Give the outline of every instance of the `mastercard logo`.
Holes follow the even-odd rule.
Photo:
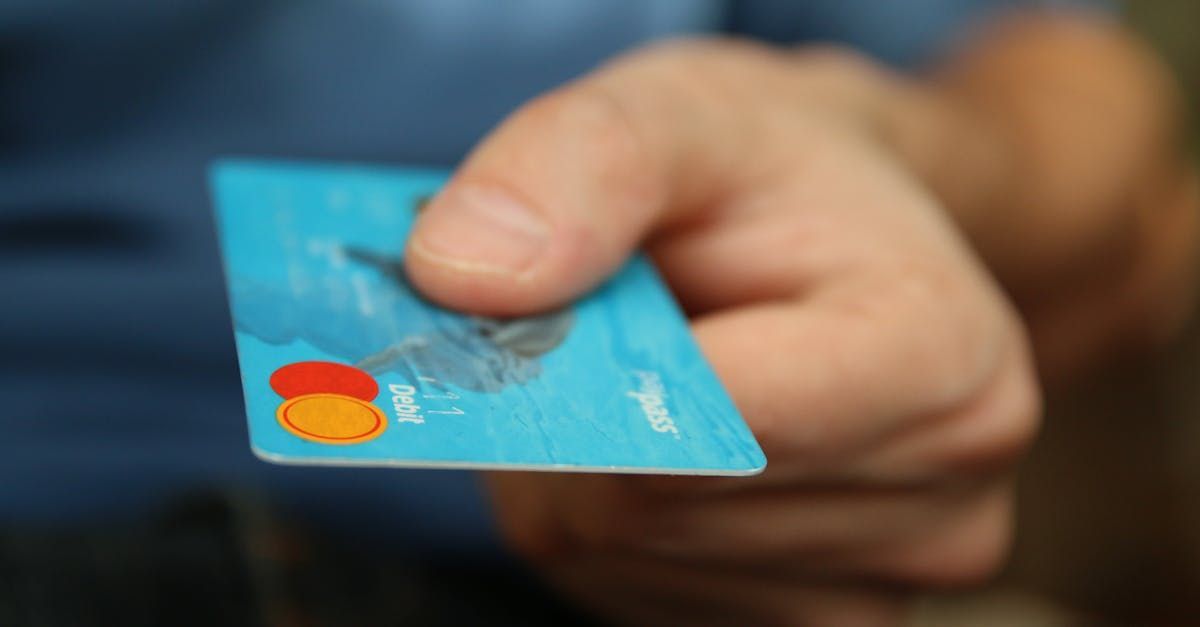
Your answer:
[[[379,392],[378,383],[368,374],[351,366],[330,362],[308,361],[293,363],[282,367],[273,372],[269,381],[271,388],[286,400],[276,410],[277,421],[285,430],[305,440],[326,444],[343,445],[362,443],[376,438],[387,429],[387,420],[383,412],[372,403]]]

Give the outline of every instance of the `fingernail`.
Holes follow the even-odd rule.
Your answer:
[[[467,187],[454,187],[437,197],[422,215],[411,245],[416,253],[433,262],[459,271],[508,275],[519,275],[530,269],[545,250],[549,241],[550,227],[542,217],[527,206],[506,193],[496,190]]]

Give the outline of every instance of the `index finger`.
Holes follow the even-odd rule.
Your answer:
[[[733,104],[713,93],[711,74],[703,74],[699,67],[714,69],[694,59],[715,45],[725,54],[728,45],[692,44],[685,48],[662,49],[634,55],[534,101],[517,111],[477,147],[446,187],[419,217],[406,251],[406,266],[413,283],[432,299],[450,307],[497,315],[525,314],[558,305],[588,290],[617,268],[645,235],[663,222],[704,205],[704,200],[720,197],[745,169],[746,124],[753,116],[735,114]],[[747,66],[766,52],[738,52]]]

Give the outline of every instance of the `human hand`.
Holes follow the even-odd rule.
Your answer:
[[[1003,560],[1009,539],[1012,467],[1037,428],[1039,397],[1021,324],[937,201],[880,137],[872,121],[886,79],[866,63],[838,52],[783,53],[734,42],[701,42],[661,46],[626,57],[519,110],[481,143],[419,219],[405,255],[410,278],[426,295],[448,306],[494,315],[526,314],[559,305],[587,291],[614,271],[637,246],[644,245],[692,319],[695,335],[768,455],[770,467],[759,477],[730,479],[495,473],[488,476],[500,526],[514,548],[533,562],[563,594],[617,622],[707,624],[880,624],[899,615],[903,591],[915,586],[963,584],[987,578]]]

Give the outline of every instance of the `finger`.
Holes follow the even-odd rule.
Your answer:
[[[713,96],[712,87],[720,70],[706,65],[710,73],[702,73],[694,59],[705,56],[703,44],[678,49],[663,49],[636,55],[538,99],[518,110],[477,147],[453,178],[418,218],[406,251],[406,268],[415,285],[430,297],[448,306],[492,314],[519,314],[558,305],[584,292],[613,271],[647,233],[664,222],[681,218],[701,205],[700,200],[722,197],[748,167],[741,158],[750,135],[745,128],[755,117],[740,100],[741,114],[731,116],[729,99]],[[745,55],[769,56],[758,50]]]
[[[841,279],[836,286],[814,294],[800,302],[758,305],[702,317],[693,326],[699,343],[769,456],[802,456],[815,464],[828,463],[850,468],[849,456],[860,454],[918,417],[947,414],[971,401],[993,376],[1008,345],[1004,309],[987,301],[988,295],[977,293],[974,284],[933,269],[905,268],[895,271],[871,270]]]
[[[927,481],[939,477],[944,480],[961,481],[1007,473],[1013,463],[1025,453],[1034,440],[1040,425],[1042,405],[1028,348],[1023,341],[1013,340],[993,381],[969,403],[949,414],[928,416],[912,422],[909,427],[861,461],[857,474],[875,481]]]
[[[928,526],[919,536],[876,546],[866,546],[854,553],[839,555],[839,570],[856,575],[926,587],[945,587],[952,588],[978,585],[987,581],[999,571],[1008,558],[1013,537],[1014,483],[1011,477],[998,482],[970,507],[962,508],[947,516],[938,524]]]
[[[992,489],[989,482],[978,481],[960,484],[897,489],[785,490],[772,493],[750,493],[686,502],[656,509],[643,516],[631,511],[613,533],[613,544],[620,538],[632,549],[680,559],[706,560],[727,564],[768,565],[814,576],[838,577],[848,574],[842,569],[828,570],[842,562],[842,556],[869,547],[887,545],[912,539],[978,505]]]
[[[800,485],[815,489],[852,491],[869,487],[894,491],[925,489],[936,483],[961,483],[988,478],[1007,471],[1013,461],[1027,450],[1038,430],[1041,412],[1041,399],[1030,367],[1028,349],[1018,344],[1006,358],[993,383],[972,402],[948,414],[922,417],[913,421],[905,430],[867,454],[832,465],[828,462],[795,455],[772,461],[764,473],[751,477],[626,477],[631,489],[647,493],[646,499],[666,497],[681,500],[702,500],[734,494],[777,494]]]

